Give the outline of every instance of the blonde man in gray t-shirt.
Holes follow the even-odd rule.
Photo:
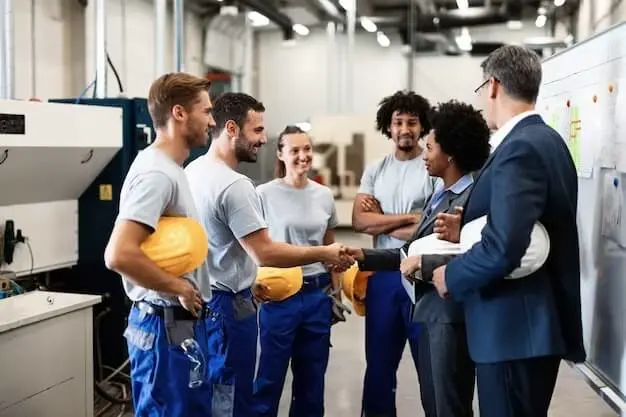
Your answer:
[[[207,80],[184,73],[164,74],[152,84],[148,99],[149,108],[157,134],[154,143],[137,155],[124,181],[120,196],[119,213],[104,255],[107,267],[120,274],[127,295],[133,303],[125,333],[130,358],[134,410],[137,416],[154,415],[155,410],[167,410],[168,417],[211,417],[210,385],[203,374],[190,375],[191,364],[181,346],[182,342],[194,339],[205,358],[209,345],[203,329],[212,318],[208,316],[205,303],[211,298],[211,288],[203,272],[207,265],[203,265],[193,273],[183,277],[174,276],[161,269],[142,252],[141,245],[154,231],[161,216],[199,219],[182,166],[192,148],[207,145],[207,128],[215,125],[211,113],[212,105],[208,92],[209,84]],[[199,382],[203,389],[189,388]]]

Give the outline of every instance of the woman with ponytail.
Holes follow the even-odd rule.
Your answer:
[[[299,292],[283,301],[262,303],[259,312],[259,324],[261,353],[255,386],[255,405],[258,417],[276,417],[288,367],[290,362],[293,375],[292,396],[289,416],[308,417],[322,417],[324,413],[324,382],[329,356],[331,325],[333,321],[333,301],[328,294],[330,288],[334,289],[335,297],[339,297],[340,276],[329,272],[322,263],[303,265],[304,284]],[[328,245],[334,242],[334,231],[337,221],[334,199],[330,189],[309,179],[308,175],[312,167],[313,151],[311,140],[305,132],[296,126],[287,126],[279,137],[276,156],[275,179],[258,187],[265,219],[272,239],[302,246]]]

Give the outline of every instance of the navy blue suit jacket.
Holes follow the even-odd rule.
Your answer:
[[[577,225],[577,174],[567,146],[558,133],[544,123],[539,115],[530,115],[521,120],[504,139],[492,154],[479,174],[464,209],[462,224],[488,214],[488,220],[483,232],[481,241],[464,254],[455,258],[446,266],[445,279],[450,296],[464,303],[469,349],[472,359],[478,363],[491,363],[551,355],[556,355],[575,362],[584,361],[580,296],[580,267]],[[540,221],[546,228],[551,240],[550,254],[544,266],[532,275],[513,280],[503,278],[517,268],[530,242],[531,229],[536,221]]]

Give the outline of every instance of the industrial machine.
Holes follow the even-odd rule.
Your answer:
[[[102,367],[109,369],[118,367],[127,359],[127,350],[123,335],[130,304],[124,292],[119,276],[105,267],[103,255],[118,212],[120,193],[124,179],[137,153],[152,143],[156,136],[145,98],[97,98],[95,99],[55,99],[50,102],[84,106],[111,107],[121,109],[122,148],[111,160],[109,164],[98,174],[78,200],[78,262],[70,273],[64,271],[57,281],[62,282],[66,291],[90,293],[104,295],[103,302],[97,312],[98,321],[96,327],[96,377],[102,376]],[[194,150],[187,163],[207,151],[207,147]],[[99,339],[107,343],[99,343]]]
[[[74,267],[79,263],[79,200],[95,179],[111,162],[122,146],[122,109],[28,101],[2,100],[0,104],[0,230],[2,246],[0,265],[0,274],[12,284],[27,276],[44,276],[49,283],[53,274],[62,279],[75,273]],[[0,383],[0,416],[59,415],[93,415],[93,375],[92,371],[93,349],[93,306],[100,302],[101,297],[97,295],[36,291],[18,295],[11,291],[11,296],[0,301],[0,343],[3,351],[0,366],[5,376]],[[81,279],[86,282],[95,278],[85,270]],[[47,355],[40,355],[40,348],[45,349]]]

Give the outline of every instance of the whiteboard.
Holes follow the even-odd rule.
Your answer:
[[[621,23],[545,60],[543,64],[543,79],[537,106],[545,121],[556,129],[567,143],[577,168],[579,180],[578,211],[578,224],[580,244],[582,305],[584,340],[587,356],[586,368],[598,382],[617,395],[613,402],[622,403],[626,389],[626,289],[626,173],[626,23]]]

